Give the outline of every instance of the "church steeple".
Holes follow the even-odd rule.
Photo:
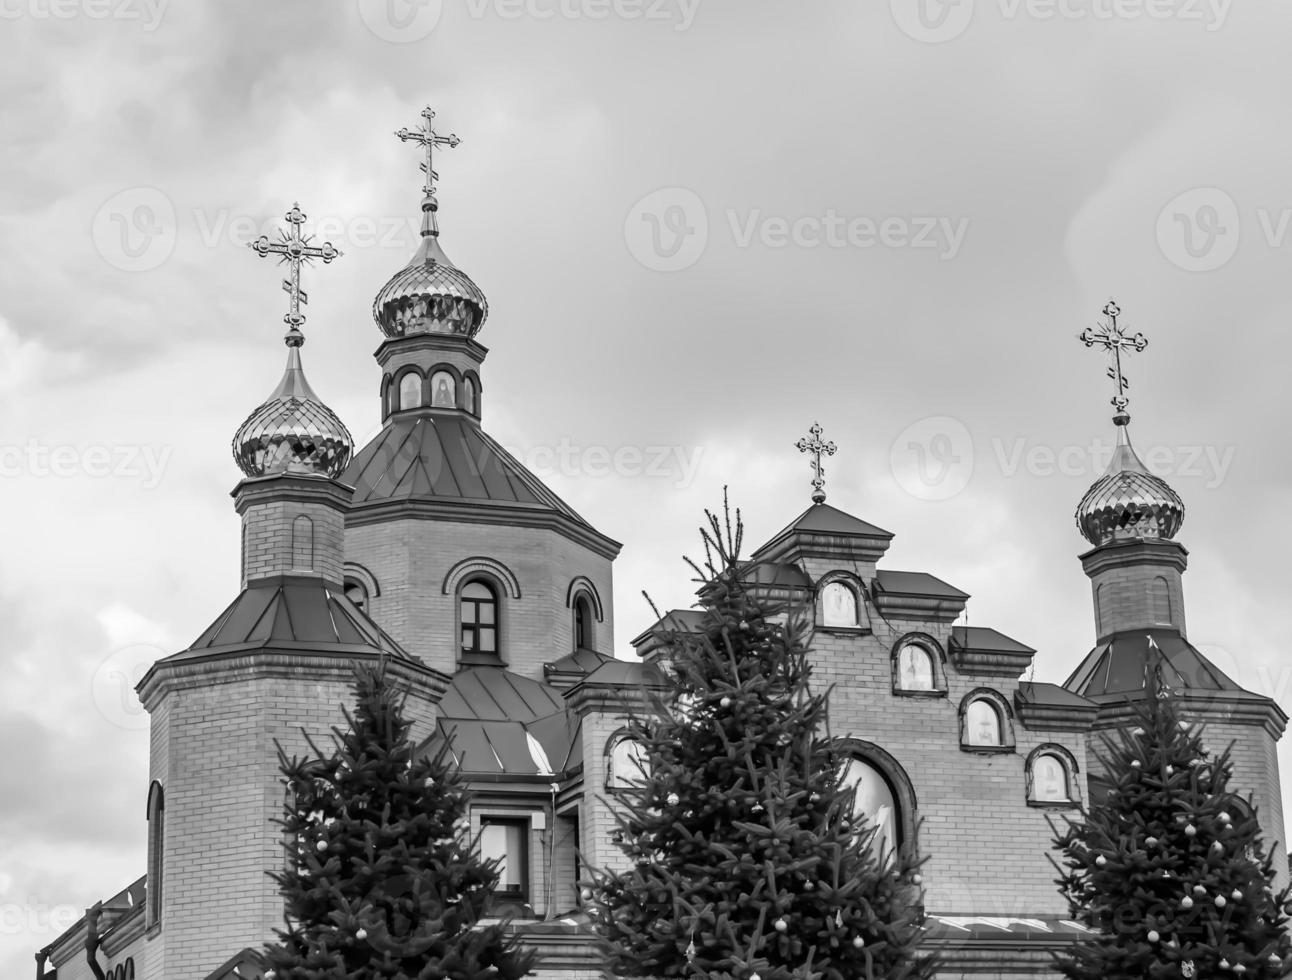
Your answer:
[[[1187,565],[1187,551],[1173,539],[1183,523],[1185,505],[1166,481],[1151,473],[1137,455],[1129,439],[1128,382],[1123,370],[1122,355],[1145,350],[1149,340],[1141,333],[1129,334],[1119,322],[1121,310],[1113,300],[1104,307],[1104,322],[1086,330],[1078,338],[1089,348],[1098,347],[1108,352],[1111,361],[1107,374],[1114,384],[1113,421],[1117,429],[1117,444],[1107,471],[1086,491],[1075,512],[1078,529],[1095,548],[1082,556],[1083,566],[1093,583],[1097,634],[1101,640],[1127,630],[1165,628],[1186,634],[1181,577]]]
[[[290,271],[282,286],[289,296],[286,370],[274,391],[239,427],[233,441],[233,457],[247,478],[235,489],[236,509],[243,519],[242,584],[279,575],[316,576],[337,585],[342,582],[344,508],[349,504],[352,491],[337,481],[353,453],[353,439],[339,417],[317,396],[305,378],[300,354],[305,338],[300,329],[306,319],[300,308],[309,299],[300,282],[301,267],[317,257],[327,264],[342,254],[329,243],[315,246],[301,231],[306,215],[295,204],[285,215],[288,226],[274,242],[264,235],[249,246],[261,256],[278,255]]]

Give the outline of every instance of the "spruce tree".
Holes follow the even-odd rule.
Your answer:
[[[638,785],[620,797],[619,844],[634,863],[626,872],[603,871],[594,878],[584,896],[604,941],[610,971],[622,977],[689,977],[740,980],[864,980],[931,976],[933,964],[916,952],[922,935],[918,865],[908,850],[882,853],[876,833],[853,809],[853,793],[841,784],[841,763],[827,737],[827,693],[815,694],[809,688],[808,629],[802,609],[771,607],[750,580],[755,569],[739,559],[741,530],[724,507],[723,521],[706,511],[709,527],[701,530],[708,558],[703,569],[696,566],[706,624],[700,633],[670,631],[667,658],[672,661],[667,694],[652,694],[653,711],[630,722],[630,734],[641,741],[647,763]]]
[[[266,980],[366,980],[377,978],[415,980],[519,980],[529,969],[529,957],[519,954],[498,925],[477,925],[497,877],[494,863],[482,861],[469,834],[467,794],[444,748],[432,757],[418,758],[403,711],[403,697],[388,680],[384,668],[356,667],[354,711],[346,713],[348,731],[333,730],[334,750],[325,754],[310,740],[311,757],[289,759],[279,747],[280,766],[287,792],[284,820],[286,869],[271,873],[285,900],[287,925],[263,954]]]
[[[1274,892],[1275,869],[1264,851],[1255,808],[1242,802],[1229,790],[1232,768],[1228,748],[1213,758],[1202,745],[1203,729],[1182,720],[1176,699],[1161,680],[1160,653],[1152,648],[1146,697],[1135,705],[1136,722],[1105,739],[1097,755],[1111,782],[1106,801],[1093,803],[1079,820],[1070,820],[1054,841],[1063,857],[1058,883],[1075,919],[1095,933],[1057,961],[1061,972],[1074,980],[1143,980],[1147,978],[1186,978],[1264,980],[1292,974],[1286,931],[1289,891]]]

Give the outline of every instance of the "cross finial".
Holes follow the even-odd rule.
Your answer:
[[[306,317],[300,310],[308,301],[307,294],[300,284],[300,268],[318,257],[326,264],[343,254],[328,241],[318,246],[311,244],[314,236],[303,236],[300,229],[307,217],[295,202],[285,216],[289,229],[278,231],[278,239],[272,242],[267,234],[247,244],[262,257],[275,254],[280,256],[279,264],[289,264],[289,277],[283,280],[282,287],[289,295],[289,312],[283,316],[289,328],[285,341],[289,347],[300,347],[305,340],[299,328],[305,323]]]
[[[425,176],[423,206],[424,217],[422,231],[423,236],[432,236],[439,235],[435,215],[438,206],[435,196],[435,185],[438,175],[434,168],[434,152],[437,147],[445,146],[451,148],[458,146],[461,141],[455,134],[441,136],[435,132],[434,126],[435,112],[428,106],[419,114],[424,121],[422,126],[414,131],[404,127],[394,134],[402,141],[415,143],[423,146],[425,158],[420,167]]]
[[[1123,371],[1122,354],[1141,352],[1148,346],[1148,341],[1143,333],[1128,334],[1118,321],[1122,309],[1111,299],[1102,311],[1106,321],[1094,327],[1088,327],[1078,337],[1089,348],[1099,346],[1111,355],[1111,363],[1107,370],[1107,375],[1114,383],[1115,393],[1111,401],[1115,409],[1114,420],[1123,425],[1130,420],[1126,411],[1128,400],[1126,393],[1130,384]]]
[[[812,457],[809,462],[814,474],[812,481],[813,490],[812,499],[815,504],[823,503],[826,498],[824,487],[824,469],[822,463],[822,456],[833,456],[838,448],[833,441],[822,442],[821,438],[823,430],[819,423],[814,423],[809,430],[810,438],[802,438],[795,444],[799,451],[805,453],[810,453]]]

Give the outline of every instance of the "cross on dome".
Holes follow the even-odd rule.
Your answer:
[[[308,295],[301,286],[300,268],[319,257],[326,265],[343,254],[329,242],[317,246],[312,244],[313,236],[302,235],[301,227],[308,218],[297,203],[283,216],[289,225],[286,231],[279,228],[277,240],[272,240],[266,234],[247,245],[263,258],[271,254],[280,255],[279,264],[289,265],[289,276],[282,281],[282,287],[289,295],[289,312],[283,316],[289,328],[286,340],[287,346],[301,346],[305,340],[299,329],[307,319],[300,311],[302,306],[308,303]]]
[[[1107,376],[1114,382],[1115,394],[1111,401],[1118,417],[1125,415],[1128,402],[1126,394],[1129,387],[1129,381],[1123,372],[1122,355],[1144,351],[1149,343],[1143,332],[1129,335],[1118,322],[1121,310],[1114,300],[1110,300],[1102,310],[1107,321],[1094,327],[1088,327],[1078,336],[1087,348],[1100,347],[1111,355],[1111,363],[1107,370]]]

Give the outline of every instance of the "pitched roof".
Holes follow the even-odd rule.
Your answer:
[[[1059,707],[1080,708],[1093,707],[1094,703],[1082,696],[1053,683],[1024,681],[1019,683],[1017,693],[1026,703]]]
[[[282,575],[252,581],[188,649],[171,659],[185,659],[220,650],[273,648],[318,651],[323,648],[334,648],[339,652],[381,652],[403,659],[411,659],[403,649],[335,586],[315,576],[294,576]]]
[[[892,593],[941,597],[959,599],[968,599],[969,595],[940,579],[928,573],[879,569],[876,573],[876,579],[881,590]]]
[[[393,499],[425,499],[502,505],[557,513],[588,528],[587,522],[482,430],[475,420],[456,413],[438,413],[428,411],[394,414],[374,440],[359,452],[340,479],[355,488],[353,505]]]
[[[446,740],[456,763],[470,775],[536,777],[558,776],[582,763],[580,731],[581,719],[566,709],[564,700],[556,689],[499,667],[471,667],[458,672],[440,702],[436,732],[422,745],[421,752],[432,753]]]
[[[833,536],[879,538],[889,541],[894,537],[892,533],[824,503],[812,505],[752,554],[756,557],[786,537],[796,532]]]
[[[1161,653],[1165,682],[1171,686],[1189,689],[1245,693],[1241,687],[1221,671],[1174,629],[1155,628],[1122,631],[1095,646],[1064,684],[1064,688],[1090,698],[1143,691],[1152,656],[1153,643]]]
[[[953,645],[973,650],[1018,654],[1035,654],[1036,650],[993,629],[984,627],[952,626],[951,639]]]

